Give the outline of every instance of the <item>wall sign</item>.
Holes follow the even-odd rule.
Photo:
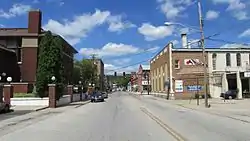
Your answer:
[[[188,66],[193,65],[200,65],[203,63],[198,59],[184,59],[184,65],[190,65]]]
[[[183,92],[183,80],[175,80],[175,92]]]
[[[187,86],[187,90],[190,91],[200,91],[202,88],[202,86],[198,85],[194,85],[190,86]]]

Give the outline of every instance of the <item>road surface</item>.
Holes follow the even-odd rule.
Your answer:
[[[57,114],[35,123],[31,124],[25,128],[21,128],[10,133],[0,137],[0,141],[81,141],[187,141],[185,140],[194,141],[244,141],[250,140],[250,125],[240,121],[191,110],[171,105],[162,100],[159,100],[151,96],[141,97],[140,98],[132,96],[124,92],[115,92],[106,102],[98,103],[92,103]]]

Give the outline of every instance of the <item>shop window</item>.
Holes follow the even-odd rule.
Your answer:
[[[226,66],[231,66],[231,57],[230,53],[226,53]]]
[[[176,69],[180,69],[180,60],[175,60],[174,63],[174,68]]]
[[[238,53],[236,55],[237,66],[241,66],[241,55],[242,54]]]

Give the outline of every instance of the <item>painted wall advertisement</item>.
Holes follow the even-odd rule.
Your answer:
[[[175,80],[175,92],[183,92],[183,80]]]

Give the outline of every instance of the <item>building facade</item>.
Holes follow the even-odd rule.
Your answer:
[[[40,10],[29,11],[28,20],[28,28],[0,28],[0,44],[4,47],[11,51],[15,52],[17,68],[11,68],[18,70],[14,73],[7,69],[3,70],[7,75],[13,77],[14,92],[32,92],[33,87],[36,80],[36,72],[38,60],[38,50],[40,40],[42,36],[44,36],[45,31],[41,27],[42,18],[42,14]],[[60,38],[64,41],[63,48],[63,52],[64,56],[62,61],[64,65],[65,71],[65,79],[66,77],[65,83],[71,83],[72,81],[73,64],[74,54],[78,52],[69,44],[62,38]],[[8,60],[8,57],[5,57],[4,60]],[[55,34],[53,35],[61,37]]]
[[[96,84],[98,88],[99,86],[100,90],[104,90],[105,89],[104,84],[105,83],[104,78],[105,74],[104,76],[104,64],[102,60],[101,59],[97,59],[95,60],[95,64],[97,67],[97,84]]]
[[[202,96],[206,93],[212,97],[219,98],[221,93],[225,92],[229,90],[234,90],[238,89],[239,93],[238,98],[246,97],[246,95],[249,95],[250,81],[249,79],[250,75],[250,69],[249,65],[250,61],[250,49],[246,48],[210,48],[205,50],[205,61],[203,60],[202,53],[202,49],[196,48],[183,48],[188,46],[184,44],[182,48],[173,48],[173,44],[169,43],[166,47],[161,50],[151,61],[150,64],[151,78],[152,84],[152,91],[156,93],[162,93],[169,94],[171,98],[191,98],[198,94]],[[205,88],[204,81],[204,71],[207,71],[207,85]],[[206,69],[203,68],[206,63],[207,65]]]

